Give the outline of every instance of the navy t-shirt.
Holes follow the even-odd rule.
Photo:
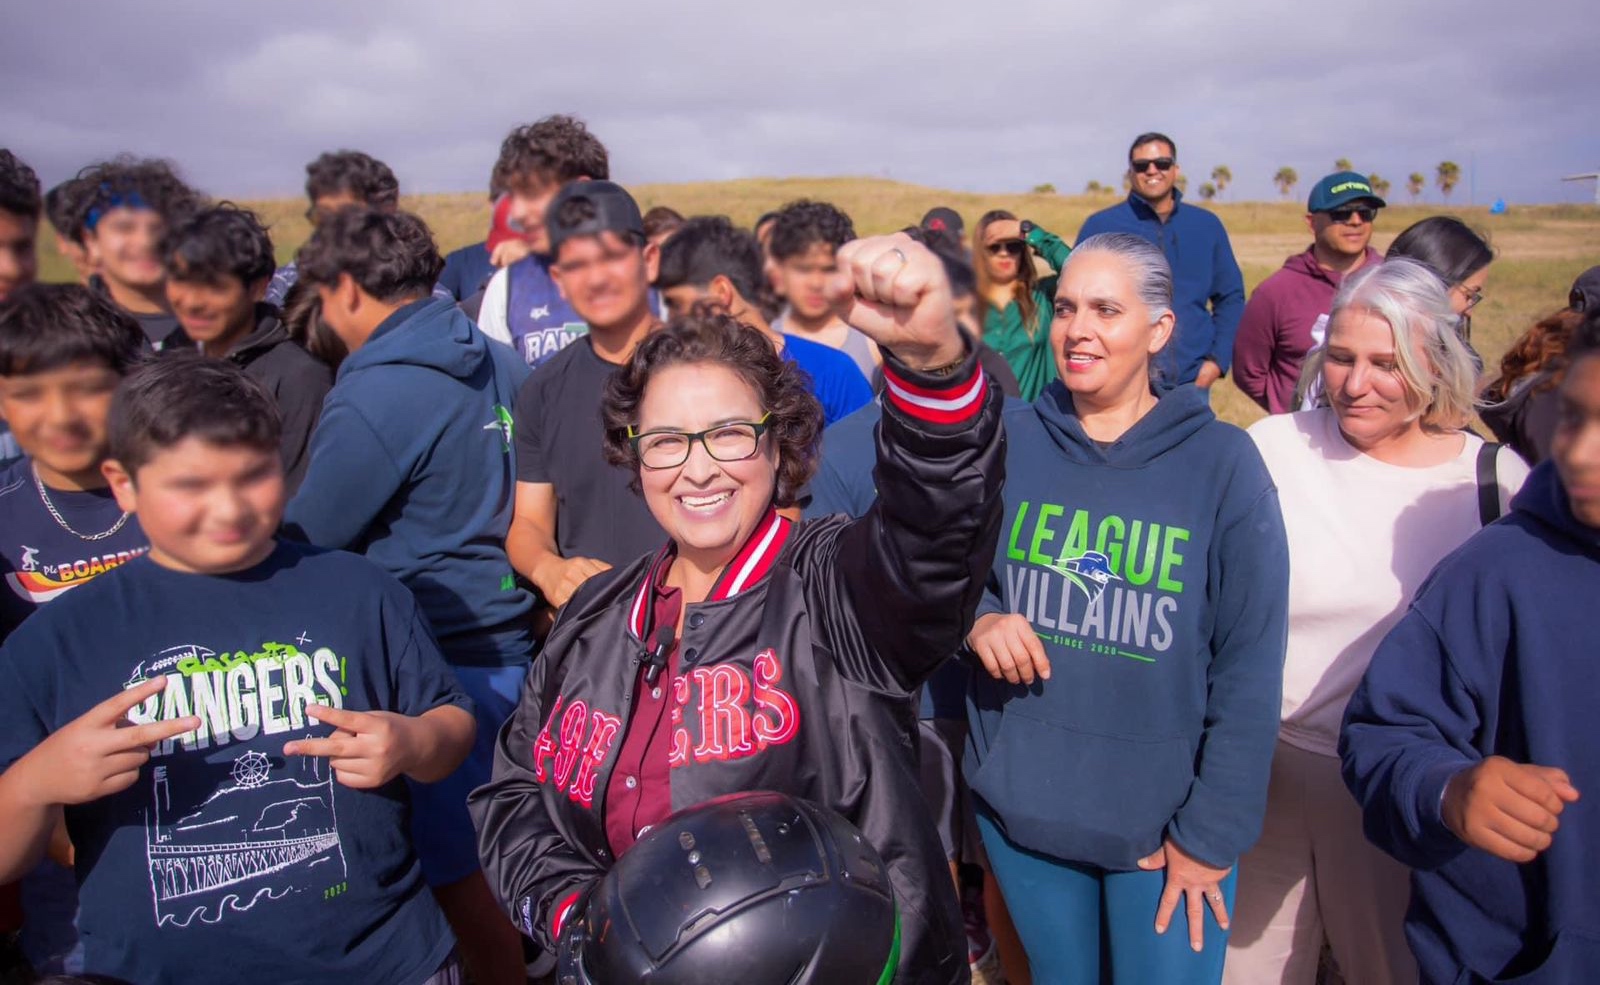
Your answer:
[[[0,640],[11,633],[42,604],[149,550],[137,518],[131,515],[117,528],[123,514],[109,489],[76,492],[47,490],[48,497],[71,531],[64,528],[48,511],[34,478],[31,460],[23,457],[0,470],[0,569],[6,586],[0,592]],[[95,541],[79,534],[91,536],[115,529],[114,533]]]
[[[281,542],[267,560],[247,571],[216,577],[171,571],[143,556],[39,611],[0,648],[0,763],[8,766],[51,733],[107,698],[160,673],[168,686],[128,715],[136,723],[199,715],[200,729],[158,746],[129,789],[64,812],[77,855],[85,970],[148,985],[207,985],[218,980],[286,983],[421,982],[445,962],[454,940],[426,885],[409,839],[407,786],[400,777],[379,790],[356,790],[335,782],[326,759],[283,755],[286,741],[332,734],[303,713],[307,703],[416,715],[446,703],[470,709],[409,592],[375,565],[355,555]]]
[[[840,350],[790,334],[785,334],[784,356],[810,376],[812,393],[822,405],[825,426],[833,424],[871,401],[874,393],[852,358]]]
[[[441,288],[459,303],[482,289],[495,271],[486,241],[462,247],[448,254],[435,289],[436,296]]]

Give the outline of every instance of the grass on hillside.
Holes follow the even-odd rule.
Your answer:
[[[1537,319],[1563,306],[1571,283],[1580,272],[1600,261],[1600,208],[1589,205],[1530,206],[1492,217],[1485,208],[1395,205],[1381,213],[1373,243],[1381,251],[1405,226],[1433,214],[1456,214],[1486,233],[1498,252],[1482,302],[1473,314],[1474,344],[1493,370],[1509,344]],[[1088,214],[1120,201],[1120,194],[1065,196],[1053,194],[995,195],[951,192],[874,178],[755,179],[710,183],[635,186],[632,190],[643,209],[666,204],[685,214],[723,214],[744,225],[785,202],[802,197],[830,200],[850,214],[862,235],[888,232],[916,222],[928,208],[943,204],[959,211],[971,226],[984,211],[1001,207],[1071,240]],[[1227,228],[1249,290],[1310,242],[1300,202],[1223,202],[1205,206],[1218,214]],[[429,222],[444,252],[482,239],[489,223],[489,203],[479,194],[407,196],[401,202]],[[280,260],[287,260],[309,232],[303,199],[248,202],[270,225]],[[1243,425],[1257,419],[1262,413],[1226,380],[1216,388],[1213,403],[1222,418]],[[72,270],[52,247],[41,248],[41,276],[48,280],[70,280]]]

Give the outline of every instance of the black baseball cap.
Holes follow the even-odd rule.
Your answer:
[[[941,206],[930,209],[922,218],[920,224],[925,229],[938,232],[943,232],[958,240],[962,238],[964,231],[964,223],[959,213],[948,207]]]
[[[562,187],[546,209],[545,220],[550,243],[551,256],[557,254],[563,242],[576,237],[598,235],[606,232],[633,233],[642,238],[644,234],[642,216],[637,204],[630,194],[618,184],[603,180],[572,181]],[[591,217],[569,224],[563,224],[559,218],[568,202],[589,202]]]
[[[1574,311],[1583,313],[1600,310],[1600,266],[1594,266],[1582,273],[1573,284],[1569,297],[1569,307]]]

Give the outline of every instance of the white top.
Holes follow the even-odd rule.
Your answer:
[[[1290,555],[1289,627],[1279,737],[1299,749],[1335,757],[1345,707],[1379,643],[1405,612],[1412,597],[1436,564],[1480,528],[1475,461],[1483,440],[1469,433],[1457,458],[1440,466],[1412,468],[1385,463],[1361,453],[1342,436],[1331,407],[1265,418],[1249,429],[1278,488]],[[1509,447],[1497,454],[1497,476],[1503,512],[1530,470]]]
[[[477,321],[478,328],[484,335],[509,347],[513,345],[507,317],[509,280],[508,267],[500,267],[494,273],[486,286]]]

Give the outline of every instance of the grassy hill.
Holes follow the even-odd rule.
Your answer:
[[[1481,305],[1473,312],[1474,344],[1493,368],[1507,347],[1531,322],[1564,305],[1572,281],[1583,269],[1600,262],[1600,208],[1588,204],[1521,207],[1504,216],[1490,216],[1485,208],[1395,205],[1381,214],[1373,244],[1381,251],[1406,226],[1426,216],[1448,212],[1460,216],[1489,236],[1498,253]],[[1004,208],[1070,239],[1088,214],[1116,202],[1120,196],[998,195],[951,192],[875,178],[742,179],[724,182],[636,186],[632,189],[643,209],[664,203],[685,214],[722,213],[747,226],[764,212],[800,196],[829,200],[848,212],[863,235],[887,232],[916,222],[927,209],[938,204],[953,207],[971,224],[987,209]],[[1249,290],[1281,265],[1286,256],[1304,249],[1309,242],[1302,201],[1221,203],[1205,206],[1218,213],[1228,230]],[[402,203],[428,221],[445,251],[482,239],[488,224],[488,202],[478,194],[407,196]],[[280,257],[287,260],[308,232],[303,199],[248,202],[270,223]],[[1213,404],[1224,418],[1244,425],[1260,415],[1254,406],[1225,381],[1218,388]],[[45,279],[68,279],[71,270],[50,246],[40,250]]]

